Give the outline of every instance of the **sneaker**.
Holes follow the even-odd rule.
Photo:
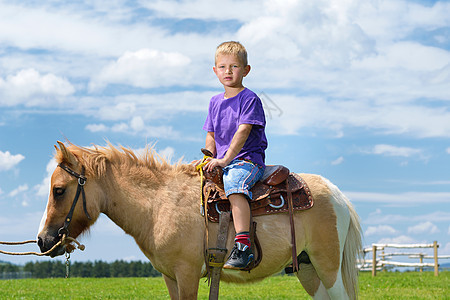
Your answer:
[[[254,256],[252,252],[251,248],[244,244],[237,242],[235,244],[227,261],[222,268],[227,269],[233,269],[240,270],[245,268],[254,260]]]

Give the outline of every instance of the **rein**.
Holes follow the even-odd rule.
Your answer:
[[[200,214],[204,217],[205,227],[205,243],[204,241],[205,253],[206,275],[208,278],[208,285],[211,279],[210,267],[211,263],[209,258],[210,254],[209,243],[209,226],[207,208],[207,200],[208,196],[205,197],[203,194],[204,180],[204,173],[203,168],[208,162],[208,158],[212,158],[213,154],[206,149],[202,149],[204,156],[200,163],[196,166],[196,170],[200,172]],[[209,196],[209,189],[208,194]]]
[[[61,163],[57,165],[71,175],[78,179],[78,184],[76,194],[74,198],[73,202],[68,214],[65,219],[64,224],[58,231],[59,236],[63,236],[64,234],[67,236],[70,234],[68,228],[72,220],[74,210],[79,198],[81,193],[83,200],[83,207],[86,217],[90,220],[92,220],[87,210],[86,205],[86,198],[84,188],[85,182],[86,184],[87,179],[84,175],[85,169],[83,165],[82,169],[81,174],[79,174],[68,167]]]

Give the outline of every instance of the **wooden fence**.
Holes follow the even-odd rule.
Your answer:
[[[372,247],[368,247],[363,250],[363,259],[358,266],[361,271],[365,271],[372,270],[372,276],[376,276],[377,271],[384,270],[389,266],[396,267],[416,267],[422,272],[424,267],[434,267],[434,275],[438,277],[439,259],[443,259],[450,258],[450,255],[442,256],[438,256],[438,244],[436,240],[431,244],[372,244]],[[385,248],[399,248],[406,249],[429,248],[433,248],[433,257],[424,253],[389,252],[385,252]],[[407,256],[414,259],[419,259],[418,263],[399,262],[391,261],[390,259],[395,256]],[[372,252],[372,260],[366,260],[365,257],[368,252]],[[434,263],[425,263],[423,259],[433,259]],[[380,255],[380,259],[377,259],[377,251],[381,251]]]

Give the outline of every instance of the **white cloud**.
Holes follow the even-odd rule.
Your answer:
[[[171,147],[167,147],[163,149],[159,151],[158,150],[158,155],[159,154],[163,157],[169,161],[172,159],[175,153],[175,149]]]
[[[302,87],[302,89],[319,91],[316,97],[305,98],[294,95],[270,95],[273,100],[287,103],[281,106],[285,114],[273,132],[295,134],[305,127],[323,128],[341,134],[346,127],[356,127],[379,131],[385,134],[406,134],[416,137],[448,137],[450,130],[450,113],[441,107],[432,105],[425,99],[434,98],[449,101],[448,72],[450,61],[450,51],[436,47],[423,45],[415,41],[407,41],[414,30],[423,26],[448,26],[445,16],[450,9],[450,5],[440,5],[441,10],[418,5],[411,7],[408,3],[400,2],[393,4],[383,1],[378,5],[356,1],[348,1],[338,6],[328,1],[311,2],[293,1],[286,3],[267,1],[265,13],[243,25],[238,35],[246,42],[251,57],[255,60],[258,67],[246,78],[260,88],[265,88],[265,77],[268,72],[273,76],[272,87]],[[425,13],[417,24],[410,16],[417,14],[418,8]],[[371,25],[390,29],[377,32]],[[404,24],[405,16],[412,23]],[[401,36],[406,41],[398,42]],[[391,39],[384,39],[392,34]]]
[[[440,247],[440,249],[439,252],[440,250],[439,254],[444,255],[450,255],[450,242],[449,242],[447,243],[446,243],[442,249]]]
[[[365,31],[383,41],[388,40],[392,40],[407,35],[417,28],[430,29],[448,25],[448,19],[446,16],[449,9],[449,4],[442,1],[436,3],[432,6],[427,6],[420,4],[407,1],[367,1],[365,2],[360,2],[359,10],[355,21],[362,26]]]
[[[441,211],[437,211],[432,213],[421,215],[412,215],[414,216],[398,214],[385,213],[378,209],[374,212],[368,215],[368,217],[364,219],[364,223],[372,225],[400,224],[401,223],[410,224],[422,222],[424,223],[432,220],[435,222],[441,222],[447,224],[450,220],[450,212]]]
[[[429,137],[450,137],[450,112],[440,107],[423,107],[416,104],[402,103],[393,104],[381,103],[375,105],[364,96],[355,100],[327,98],[326,96],[315,96],[303,97],[290,94],[269,93],[270,99],[282,110],[282,117],[273,116],[274,122],[270,122],[268,129],[272,134],[299,134],[314,133],[320,130],[338,137],[342,136],[346,129],[359,128],[387,135],[402,135],[420,138]],[[421,159],[426,158],[420,155],[421,150],[407,147],[403,153],[419,155]],[[383,151],[382,146],[378,146],[377,151]],[[400,153],[401,148],[396,150],[396,154]],[[388,153],[386,148],[384,153]]]
[[[92,132],[103,132],[108,130],[107,126],[106,126],[103,124],[89,124],[85,126],[85,129]]]
[[[40,196],[48,197],[49,193],[51,178],[52,175],[57,166],[57,162],[53,158],[47,163],[46,170],[46,174],[42,182],[38,185],[36,185],[34,189],[38,190],[37,191],[37,195]]]
[[[345,193],[349,199],[353,202],[370,202],[394,206],[415,205],[423,203],[424,199],[426,199],[427,203],[444,204],[448,204],[450,197],[450,193],[446,192],[415,192],[393,193],[384,193],[362,192],[358,192],[346,191]]]
[[[118,102],[118,103],[114,105],[105,103],[100,107],[99,108],[99,117],[104,120],[119,120],[126,119],[131,117],[135,114],[136,110],[136,103],[132,101],[128,101],[130,102]]]
[[[228,20],[232,19],[236,20],[245,21],[251,17],[255,17],[261,14],[263,7],[260,2],[256,1],[225,0],[220,2],[204,0],[184,1],[175,1],[157,0],[155,1],[148,1],[142,2],[143,6],[151,10],[159,17],[181,19],[185,19]],[[228,11],[231,6],[234,11],[246,12],[245,16],[242,14],[224,14],[223,11]]]
[[[390,182],[395,182],[400,184],[417,185],[425,186],[426,185],[432,185],[430,186],[437,185],[450,185],[450,180],[435,180],[431,181],[421,180],[412,180],[404,179],[402,180],[393,180]]]
[[[19,154],[13,155],[8,151],[4,152],[0,151],[0,171],[4,171],[9,170],[13,168],[25,158],[23,155]]]
[[[301,86],[328,92],[332,95],[355,99],[391,99],[403,99],[407,94],[411,97],[427,97],[438,94],[448,100],[448,90],[443,83],[438,86],[429,84],[424,78],[427,72],[437,72],[450,63],[450,53],[445,50],[408,41],[412,32],[422,26],[413,21],[405,27],[412,26],[405,31],[404,17],[406,2],[395,3],[395,14],[385,12],[386,2],[379,6],[372,3],[363,4],[359,1],[347,1],[336,6],[332,1],[294,1],[286,2],[266,1],[264,13],[248,20],[238,32],[238,37],[248,45],[249,52],[258,61],[263,61],[261,75],[256,75],[264,87],[264,75],[270,71],[272,75],[272,86]],[[388,30],[383,30],[381,35],[375,34],[370,30],[372,26],[365,26],[366,19],[366,8],[378,28],[383,26],[379,20],[388,20]],[[445,5],[440,13],[441,19],[445,19],[445,10],[449,11],[450,5]],[[420,6],[426,13],[430,8]],[[263,47],[266,51],[257,51]],[[394,37],[389,35],[395,31]],[[418,71],[412,73],[410,69]],[[385,41],[386,36],[391,37]],[[381,64],[383,69],[378,69]]]
[[[450,154],[450,147],[446,149],[446,151],[449,155]]]
[[[58,49],[62,52],[60,58],[51,61],[54,69],[63,68],[67,74],[83,74],[93,88],[101,88],[111,84],[148,88],[155,88],[174,85],[183,86],[195,84],[206,86],[219,86],[210,69],[214,48],[224,37],[206,32],[197,34],[180,32],[170,35],[163,25],[153,27],[132,14],[141,5],[153,11],[149,18],[167,17],[177,19],[190,18],[203,21],[215,20],[224,21],[231,17],[221,14],[219,7],[235,6],[249,13],[244,17],[237,16],[243,26],[229,38],[241,40],[249,51],[249,59],[254,68],[246,80],[254,90],[267,89],[267,74],[271,74],[271,89],[288,88],[294,91],[270,96],[274,99],[285,103],[283,121],[273,125],[273,133],[297,134],[306,127],[329,131],[336,136],[344,136],[346,128],[362,128],[386,134],[406,134],[416,137],[450,137],[450,112],[441,106],[433,104],[426,99],[450,100],[448,85],[450,78],[450,52],[437,46],[423,45],[410,36],[418,29],[430,30],[449,25],[447,17],[450,5],[440,2],[430,7],[401,1],[364,2],[351,0],[336,5],[332,0],[310,1],[303,0],[283,2],[271,1],[224,1],[219,4],[199,1],[153,1],[149,3],[139,3],[133,8],[117,3],[110,8],[97,4],[77,4],[61,7],[14,5],[0,4],[4,18],[0,18],[0,28],[14,28],[0,32],[0,41],[27,49]],[[80,112],[112,120],[131,120],[134,106],[138,112],[145,105],[136,103],[138,97],[153,99],[154,95],[134,95],[134,100],[129,100],[129,107],[121,107],[116,103],[89,103],[90,109]],[[80,53],[78,64],[59,61],[74,57],[65,51]],[[42,25],[31,27],[32,33],[16,32],[30,23]],[[190,111],[189,105],[177,106],[169,102],[177,111]],[[309,98],[299,96],[304,90],[313,92]],[[145,107],[146,114],[163,116]],[[147,125],[149,116],[140,115]],[[13,98],[11,103],[24,102]],[[303,91],[295,92],[300,85]],[[90,128],[97,131],[105,128]]]
[[[338,165],[342,163],[343,163],[344,159],[345,158],[341,156],[339,157],[335,160],[330,163],[333,165]]]
[[[8,196],[13,197],[14,197],[28,190],[28,185],[26,184],[22,185],[21,185],[15,189],[11,191],[8,195]]]
[[[178,85],[186,85],[186,81],[192,73],[188,71],[191,68],[187,65],[191,62],[190,58],[181,53],[175,52],[167,52],[151,49],[143,49],[133,52],[127,52],[115,61],[106,66],[94,80],[90,83],[91,89],[103,88],[106,84],[126,84],[137,87],[148,88],[163,86]]]
[[[45,3],[41,5],[19,5],[0,3],[0,42],[24,49],[48,49],[105,56],[121,54],[128,49],[139,49],[139,45],[151,43],[161,39],[165,32],[154,28],[133,22],[133,16],[121,23],[104,17],[118,12],[117,6],[106,5],[110,10],[103,6],[103,11],[93,11],[90,4],[83,8],[70,5],[46,7]],[[127,8],[122,6],[122,10]]]
[[[382,244],[410,244],[415,243],[418,241],[411,237],[403,235],[401,235],[396,237],[390,238],[384,238],[380,239],[377,243]]]
[[[204,92],[180,92],[160,94],[146,94],[140,95],[134,94],[94,99],[87,98],[82,101],[81,107],[85,107],[89,105],[94,105],[85,113],[99,120],[106,121],[101,123],[94,123],[86,125],[85,129],[91,132],[121,132],[126,134],[157,138],[161,137],[170,139],[183,137],[189,139],[196,139],[197,132],[191,136],[188,134],[181,134],[180,130],[175,130],[172,124],[173,118],[183,113],[197,116],[203,120],[206,116],[210,97],[219,91],[206,91]],[[92,113],[93,109],[99,112]]]
[[[206,116],[209,100],[213,95],[219,93],[220,89],[211,91],[195,92],[188,91],[167,93],[155,94],[124,94],[113,97],[98,97],[92,98],[90,97],[82,98],[80,102],[80,108],[89,107],[89,109],[79,112],[89,116],[94,117],[98,120],[109,121],[130,121],[134,118],[139,117],[146,123],[156,120],[163,119],[167,120],[180,113],[201,114],[202,118]],[[93,127],[90,129],[103,129]]]
[[[130,125],[131,129],[135,131],[141,131],[145,129],[145,125],[143,120],[142,117],[138,116],[131,118]]]
[[[264,13],[244,24],[238,32],[240,39],[245,40],[254,51],[254,55],[265,56],[268,61],[277,60],[281,63],[288,65],[294,61],[301,65],[302,73],[297,72],[304,79],[303,68],[307,69],[325,66],[336,67],[340,68],[353,59],[363,57],[374,52],[374,41],[351,19],[356,1],[347,1],[338,5],[328,1],[311,2],[307,1],[292,1],[286,2],[266,1]],[[265,50],[257,54],[256,49],[264,45]],[[294,75],[290,71],[286,74]]]
[[[115,132],[128,132],[132,133],[131,132],[129,129],[129,128],[128,124],[121,122],[123,123],[114,124],[111,128],[112,131]]]
[[[379,155],[390,156],[409,157],[419,155],[423,154],[421,149],[410,148],[408,147],[401,147],[390,145],[383,144],[379,144],[377,145],[376,145],[370,150],[367,153]]]
[[[159,126],[145,125],[143,118],[138,116],[131,119],[130,122],[123,122],[115,123],[110,126],[103,124],[89,124],[85,127],[87,131],[96,132],[108,132],[125,133],[131,135],[138,135],[143,136],[147,138],[155,138],[174,139],[178,139],[182,137],[185,140],[197,140],[195,136],[182,135],[180,131],[174,130],[172,126],[167,126],[163,125]]]
[[[377,226],[369,226],[365,232],[365,236],[378,235],[384,235],[382,236],[388,235],[392,235],[397,234],[397,229],[396,231],[393,227],[386,225],[381,225]]]
[[[0,105],[5,106],[14,106],[20,104],[24,104],[27,106],[48,106],[54,104],[48,100],[48,97],[53,97],[56,101],[60,102],[59,97],[64,97],[73,94],[75,90],[68,80],[57,76],[53,74],[42,75],[37,71],[33,69],[25,69],[20,71],[15,75],[10,75],[4,80],[0,78]]]
[[[432,223],[428,221],[426,222],[420,223],[416,225],[409,227],[408,228],[408,233],[413,234],[424,234],[428,233],[432,234],[434,233],[438,233],[439,231],[438,227]]]
[[[450,61],[450,55],[448,51],[439,48],[422,45],[416,42],[399,42],[382,48],[377,56],[369,56],[359,61],[355,61],[353,65],[356,68],[363,68],[370,69],[374,71],[383,71],[383,69],[400,69],[412,71],[435,71],[445,67]],[[422,59],[426,56],[426,60]]]

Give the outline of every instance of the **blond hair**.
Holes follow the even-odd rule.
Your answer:
[[[247,66],[248,63],[247,58],[247,52],[244,46],[238,42],[234,41],[227,41],[229,42],[224,42],[219,45],[216,49],[215,56],[215,62],[217,62],[217,59],[220,54],[229,55],[233,55],[237,56],[239,60],[243,65],[243,66]]]

